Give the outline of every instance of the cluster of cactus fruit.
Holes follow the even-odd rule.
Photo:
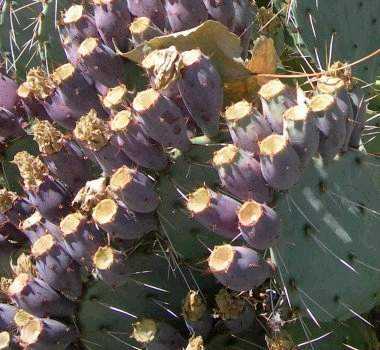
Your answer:
[[[0,136],[3,143],[24,138],[31,134],[39,149],[38,156],[21,150],[12,159],[22,179],[23,191],[18,194],[5,189],[0,192],[0,238],[5,260],[16,252],[17,262],[0,283],[4,298],[0,308],[0,348],[64,349],[76,346],[113,348],[111,340],[136,348],[177,350],[230,349],[216,326],[221,323],[228,334],[244,334],[257,324],[251,293],[278,276],[284,289],[284,295],[295,313],[309,316],[315,323],[346,319],[368,311],[375,305],[380,263],[376,254],[378,220],[377,215],[376,159],[370,161],[360,147],[366,109],[363,89],[351,85],[350,77],[329,72],[319,75],[309,92],[274,79],[263,84],[254,99],[248,100],[239,95],[232,104],[225,104],[223,78],[211,58],[199,49],[170,46],[152,51],[146,43],[155,38],[193,28],[210,19],[221,23],[241,38],[241,58],[245,59],[251,40],[255,8],[248,1],[166,0],[93,0],[91,6],[73,5],[62,16],[62,44],[69,62],[55,68],[50,74],[39,68],[31,69],[22,83],[18,84],[3,72],[0,81]],[[135,91],[129,87],[127,63],[119,53],[144,46],[140,75],[146,79],[146,88]],[[198,224],[194,230],[210,238],[210,251],[205,268],[195,281],[199,260],[192,257],[206,257],[199,237],[184,235],[193,229],[175,219],[178,214]],[[153,273],[164,281],[167,265],[157,258],[156,245],[160,245],[169,262],[169,268],[178,271],[186,282],[187,289],[176,279],[164,287],[154,284],[145,274]],[[178,301],[169,303],[154,300],[162,310],[153,313],[147,290],[153,293],[170,290]],[[356,221],[360,210],[369,212],[360,232],[354,232],[338,219]],[[296,346],[276,333],[267,345],[272,349],[292,349]],[[106,322],[97,314],[99,305],[123,317]],[[349,259],[336,251],[350,243]],[[340,205],[345,202],[345,214],[333,212]],[[215,296],[213,313],[208,306],[211,294]],[[330,181],[336,197],[328,199]],[[198,288],[192,288],[187,281],[190,275]],[[294,254],[295,249],[304,253],[304,260]],[[179,323],[177,312],[181,312],[185,324]],[[323,276],[322,265],[331,275]],[[225,143],[216,142],[221,133]],[[215,291],[215,279],[222,289]],[[183,240],[186,250],[176,243]],[[191,167],[202,169],[193,174]],[[128,330],[127,338],[118,338]],[[330,217],[321,214],[331,210]],[[288,209],[294,205],[296,213]],[[342,284],[331,287],[337,281]]]

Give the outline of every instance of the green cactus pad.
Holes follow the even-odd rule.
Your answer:
[[[320,328],[313,324],[312,321],[304,319],[288,325],[285,329],[292,339],[294,343],[298,345],[305,344],[303,348],[307,349],[330,350],[332,349],[337,350],[356,349],[377,350],[379,345],[375,332],[370,326],[364,325],[362,321],[358,319],[352,319],[348,320],[343,323],[326,323],[320,324]],[[308,341],[310,345],[305,345]]]
[[[170,169],[168,175],[160,179],[159,188],[161,203],[158,212],[161,224],[161,230],[163,235],[168,237],[176,253],[189,262],[196,263],[207,257],[208,253],[205,245],[212,249],[215,244],[219,244],[224,240],[212,232],[211,232],[193,220],[184,205],[185,201],[180,192],[185,195],[192,192],[203,185],[207,185],[211,187],[219,184],[219,180],[216,172],[209,161],[212,156],[212,152],[216,150],[216,147],[194,145],[193,148],[186,156],[178,154],[175,158],[175,162]]]
[[[38,65],[44,65],[48,62],[49,66],[54,67],[66,61],[64,50],[63,50],[56,25],[59,21],[59,17],[60,13],[70,2],[66,0],[61,0],[57,1],[53,0],[42,1],[26,0],[14,0],[16,1],[5,0],[0,8],[0,45],[1,53],[9,61],[9,65],[16,73],[19,78],[24,78],[26,71]]]
[[[380,12],[380,2],[377,0],[341,0],[331,1],[300,0],[296,1],[292,1],[292,11],[295,21],[294,35],[296,42],[303,44],[315,60],[315,47],[317,51],[323,68],[326,68],[326,59],[329,55],[329,50],[332,34],[334,33],[332,60],[339,60],[343,62],[353,62],[366,56],[378,49],[379,49],[379,42],[375,39],[380,37],[380,22],[378,16]],[[378,57],[367,61],[357,66],[353,70],[353,74],[367,82],[373,82],[375,77],[380,71],[380,58]],[[312,18],[313,26],[311,24]]]
[[[351,152],[325,165],[320,159],[315,159],[304,175],[301,182],[280,199],[275,208],[283,219],[282,239],[278,246],[272,249],[273,257],[277,264],[280,277],[285,284],[288,296],[293,310],[301,310],[321,321],[330,321],[334,319],[345,320],[352,317],[355,313],[363,313],[368,311],[379,301],[380,283],[380,259],[376,248],[380,246],[380,237],[378,233],[380,228],[379,177],[380,163],[378,158],[357,152]]]
[[[101,281],[93,281],[88,283],[86,292],[81,301],[78,319],[78,326],[81,331],[82,342],[92,348],[98,343],[103,349],[110,349],[123,348],[122,341],[138,346],[133,340],[129,338],[132,331],[132,323],[137,320],[127,313],[140,317],[146,317],[173,323],[176,328],[185,326],[181,318],[181,306],[189,288],[196,289],[198,284],[202,290],[207,290],[207,293],[213,294],[213,281],[212,277],[200,279],[197,273],[193,271],[191,276],[186,267],[181,266],[181,271],[172,259],[171,266],[161,250],[157,246],[157,253],[148,255],[144,253],[135,253],[128,260],[128,269],[131,275],[128,281],[122,286],[116,289],[112,289]]]

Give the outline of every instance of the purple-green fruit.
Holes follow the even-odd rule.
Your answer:
[[[131,210],[138,213],[149,213],[155,211],[160,203],[159,198],[154,188],[154,182],[142,173],[134,169],[124,166],[120,168],[111,176],[110,180],[109,189]]]
[[[97,29],[104,43],[109,47],[113,49],[117,48],[125,53],[128,49],[129,45],[129,38],[130,34],[129,30],[129,26],[131,22],[131,16],[128,7],[127,1],[123,0],[93,0],[94,6],[94,17]]]
[[[67,299],[51,288],[47,283],[40,279],[31,276],[25,273],[20,273],[13,281],[8,290],[8,296],[18,307],[38,317],[63,317],[70,316],[74,313],[75,305],[73,302]]]
[[[232,105],[226,109],[224,117],[225,117],[233,143],[237,146],[244,150],[252,153],[256,156],[259,152],[259,142],[272,133],[272,130],[267,120],[253,105],[253,104],[245,100],[242,100]]]
[[[244,239],[252,248],[259,250],[264,250],[273,246],[277,243],[280,237],[280,218],[274,210],[265,204],[261,204],[251,200],[252,201],[246,201],[241,207],[238,212],[239,224],[239,228]]]
[[[208,17],[208,13],[206,8],[202,0],[165,0],[163,1],[168,21],[173,32],[177,32],[185,30],[190,29],[197,26],[206,21]]]
[[[208,263],[210,270],[217,280],[224,286],[238,292],[251,290],[256,288],[265,282],[265,280],[273,276],[274,272],[274,266],[266,261],[255,251],[247,247],[233,246],[226,244],[227,245],[215,246],[208,260]]]
[[[287,190],[297,183],[301,176],[301,162],[297,153],[286,137],[281,135],[273,134],[261,141],[259,145],[260,149],[260,163],[263,176],[269,186],[277,190]]]
[[[194,192],[188,195],[187,204],[187,208],[190,212],[192,218],[200,223],[216,234],[230,240],[234,239],[239,235],[238,224],[237,211],[240,205],[236,200],[222,193],[217,193],[206,187],[201,187]]]
[[[109,198],[107,198],[99,202],[95,207],[92,214],[94,221],[105,231],[111,235],[111,237],[115,237],[126,240],[136,239],[140,238],[146,234],[157,229],[157,224],[156,219],[152,213],[135,213],[114,200]]]

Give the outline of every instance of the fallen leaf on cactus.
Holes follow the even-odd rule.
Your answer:
[[[251,59],[247,62],[246,67],[253,73],[270,74],[276,72],[277,64],[279,60],[275,47],[273,39],[263,36],[262,36],[255,40],[254,46],[252,50],[252,55]],[[271,80],[271,78],[263,77],[257,77],[257,81],[260,86]]]

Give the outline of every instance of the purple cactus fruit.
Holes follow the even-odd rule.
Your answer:
[[[231,30],[234,28],[235,10],[233,0],[202,0],[208,12],[210,19],[221,22],[224,25]]]
[[[128,107],[129,104],[128,99],[128,91],[126,85],[122,84],[121,84],[111,88],[107,89],[107,91],[106,95],[102,98],[102,102],[105,107],[113,111],[116,111],[121,110]]]
[[[0,213],[4,215],[15,227],[19,227],[20,223],[23,221],[33,213],[34,209],[30,203],[25,199],[12,192],[5,189],[0,189]]]
[[[272,128],[275,133],[282,134],[283,130],[283,113],[288,109],[296,105],[297,103],[297,92],[295,88],[287,86],[277,79],[270,81],[262,86],[259,91],[259,95],[261,99],[263,114],[268,121]]]
[[[131,16],[128,7],[127,1],[123,0],[93,0],[94,6],[94,18],[99,33],[104,43],[112,49],[116,48],[124,52],[128,51],[129,45],[129,38],[130,34],[129,30],[129,26],[131,22]]]
[[[255,20],[254,15],[255,17],[254,10],[252,3],[248,0],[233,0],[234,12],[234,16],[233,31],[236,35],[240,37],[241,41],[241,46],[243,50],[242,58],[246,58],[247,57],[250,42],[252,38],[253,31],[252,24]]]
[[[56,89],[55,94],[59,95],[65,106],[74,111],[77,118],[86,113],[91,109],[95,109],[102,118],[106,118],[106,114],[100,102],[95,89],[85,78],[77,68],[71,63],[67,63],[56,68],[52,75],[52,80],[54,81]]]
[[[22,127],[23,123],[23,119],[19,117],[13,113],[7,110],[0,107],[0,142],[3,142],[9,139],[13,139],[25,136],[26,134]]]
[[[133,43],[135,47],[158,36],[162,36],[164,33],[154,24],[150,18],[146,17],[137,17],[131,24],[129,28],[131,35]]]
[[[20,273],[13,281],[8,290],[8,295],[12,301],[19,307],[32,314],[38,317],[63,317],[70,316],[74,313],[75,305],[73,302],[67,299],[52,289],[47,283],[40,279],[36,278],[24,273]]]
[[[342,116],[337,106],[335,98],[328,94],[321,94],[312,98],[310,102],[310,108],[317,118],[316,120],[317,126],[320,131],[320,135],[319,152],[325,160],[333,159],[341,150],[346,140],[346,118]]]
[[[178,350],[183,349],[185,345],[185,341],[181,334],[175,329],[170,325],[163,322],[158,322],[154,320],[145,318],[138,321],[133,324],[133,331],[131,337],[143,345],[145,349],[150,350]]]
[[[92,270],[93,266],[92,256],[93,256],[100,246],[105,245],[105,233],[97,227],[94,223],[89,220],[79,212],[75,212],[66,216],[60,223],[60,227],[64,238],[63,245],[65,249],[74,260],[83,265],[89,270]]]
[[[298,105],[293,107],[292,107],[286,111],[283,116],[284,122],[284,131],[283,133],[299,156],[302,166],[305,167],[311,160],[313,156],[317,153],[319,145],[319,131],[316,125],[315,115],[312,113],[306,105]]]
[[[60,126],[67,130],[73,130],[76,122],[80,116],[80,115],[77,111],[70,108],[66,105],[60,95],[53,92],[53,93],[41,102],[48,114],[51,120],[55,122]]]
[[[79,56],[78,50],[80,45],[80,42],[73,40],[68,36],[64,36],[62,40],[62,48],[64,49],[66,57],[68,61],[69,62],[75,66],[79,64],[80,57]]]
[[[46,233],[46,231],[42,223],[42,219],[43,219],[41,215],[38,211],[34,211],[36,212],[29,217],[24,220],[19,226],[22,231],[27,237],[32,244],[36,241],[42,236]]]
[[[156,26],[162,30],[163,30],[169,26],[166,23],[166,14],[161,0],[127,0],[129,10],[131,14],[135,17],[146,17],[150,19]]]
[[[99,39],[95,37],[89,37],[83,41],[78,49],[80,60],[79,69],[85,74],[89,76],[104,87],[110,88],[124,82],[124,64],[121,58],[115,54],[112,50],[101,44]]]
[[[194,192],[188,195],[187,208],[190,212],[192,217],[201,224],[220,236],[231,240],[235,238],[239,235],[238,224],[237,211],[240,205],[239,202],[228,196],[223,194],[214,192],[206,187],[201,187]]]
[[[67,31],[69,38],[74,41],[80,43],[88,37],[95,37],[99,36],[99,34],[93,17],[85,13],[84,6],[76,4],[70,7],[63,15],[63,23]]]
[[[159,171],[165,169],[168,164],[168,160],[160,145],[157,144],[146,135],[141,126],[133,115],[131,109],[126,109],[117,113],[111,121],[110,124],[111,129],[116,135],[112,140],[117,143],[117,146],[134,162],[139,166]]]
[[[1,303],[0,306],[0,330],[12,330],[16,327],[15,326],[14,318],[16,314],[18,309],[14,306],[7,304]]]
[[[224,286],[238,292],[254,289],[263,284],[265,280],[271,277],[274,273],[274,266],[263,259],[258,253],[251,249],[246,247],[233,246],[229,245],[215,246],[210,256],[208,262],[210,270],[218,281]]]
[[[258,250],[264,250],[275,245],[280,237],[280,219],[276,212],[271,208],[264,204],[261,204],[254,201],[246,201],[241,207],[238,212],[239,226],[242,236],[251,247]]]
[[[64,102],[63,96],[56,91],[56,87],[51,76],[48,76],[45,72],[38,68],[36,69],[31,69],[28,73],[26,82],[22,85],[24,93],[34,97],[43,107],[51,120],[55,121],[64,128],[71,130],[75,124],[75,120],[80,117],[77,106],[73,105],[69,106]]]
[[[221,319],[225,327],[229,330],[234,334],[238,334],[246,331],[253,326],[255,319],[255,313],[252,307],[244,298],[234,295],[223,288],[218,293],[215,297],[215,301],[217,306],[216,312],[217,316]]]
[[[61,217],[69,213],[68,212],[71,204],[71,195],[66,187],[49,175],[47,168],[38,157],[35,157],[29,154],[25,150],[16,154],[13,161],[18,166],[20,174],[24,181],[24,189],[28,195],[30,203],[36,207],[42,216],[53,223],[58,223]]]
[[[77,331],[58,321],[47,318],[43,319],[34,318],[20,329],[20,342],[25,349],[36,350],[57,349],[65,349],[73,342],[77,339],[79,335]]]
[[[365,96],[364,92],[362,88],[356,87],[349,93],[353,110],[353,117],[354,115],[353,122],[354,124],[353,129],[349,143],[349,146],[353,148],[359,148],[362,133],[364,129],[365,123],[365,115],[367,108],[367,104],[365,100]]]
[[[212,136],[218,133],[219,118],[223,104],[223,87],[220,76],[208,58],[198,49],[182,52],[182,65],[180,71],[181,77],[178,81],[178,87],[184,103],[193,119],[206,135]]]
[[[49,120],[50,118],[46,110],[41,102],[36,99],[33,93],[29,87],[27,83],[23,83],[18,87],[17,93],[21,100],[22,107],[26,114],[28,118],[35,118],[41,120]]]
[[[224,115],[234,144],[244,150],[252,153],[258,156],[259,150],[258,143],[271,134],[272,130],[268,122],[252,104],[244,100],[236,103],[227,108]]]
[[[242,200],[246,200],[253,199],[261,203],[270,202],[272,198],[272,191],[267,185],[262,174],[260,164],[250,153],[244,151],[233,145],[227,145],[214,153],[213,160],[213,165],[217,170],[223,187],[232,194]]]
[[[115,250],[108,246],[104,246],[98,248],[98,249],[93,256],[93,265],[96,269],[98,274],[103,281],[112,288],[116,288],[122,285],[127,281],[128,275],[127,269],[126,256],[120,252]]]
[[[337,77],[326,76],[322,76],[317,83],[317,88],[320,93],[325,94],[329,94],[335,97],[336,107],[339,113],[341,118],[345,120],[346,128],[346,134],[344,143],[342,147],[342,151],[346,152],[348,149],[351,136],[354,126],[354,115],[350,97],[343,80]]]
[[[115,200],[107,198],[108,199],[101,200],[96,206],[93,211],[92,216],[95,222],[103,229],[113,237],[128,240],[140,238],[146,234],[157,229],[157,223],[155,217],[151,214],[134,213],[117,203]]]
[[[134,169],[124,166],[120,168],[111,176],[110,180],[109,189],[131,210],[140,213],[149,213],[155,211],[160,203],[159,198],[154,188],[154,182],[142,173]]]
[[[63,239],[63,234],[58,224],[53,223],[45,219],[44,218],[41,222],[42,225],[45,230],[45,232],[49,232],[57,241],[61,242]]]
[[[18,86],[16,82],[4,74],[0,73],[0,109],[4,109],[10,112],[15,112],[18,105],[19,105],[20,101],[19,97],[17,93]]]
[[[136,111],[138,120],[142,125],[144,129],[150,137],[161,144],[166,147],[175,147],[183,151],[188,151],[191,145],[187,135],[185,121],[180,110],[173,102],[156,91],[152,89],[149,89],[138,93],[133,102],[133,109]]]
[[[208,17],[208,13],[206,8],[202,0],[165,0],[163,1],[167,16],[168,21],[173,32],[177,32],[185,30],[190,29],[199,25],[206,21]]]
[[[53,288],[69,298],[74,300],[80,297],[82,290],[82,286],[79,266],[68,254],[63,248],[61,244],[55,240],[51,234],[45,234],[36,241],[34,243],[31,248],[32,254],[36,262],[36,266],[37,276],[47,283]]]
[[[260,163],[263,176],[269,186],[277,190],[287,190],[297,183],[301,176],[301,163],[298,155],[289,141],[285,136],[274,134],[272,134],[259,143],[260,151]]]
[[[191,334],[201,335],[203,338],[207,338],[212,330],[213,324],[213,320],[211,315],[207,311],[207,307],[206,303],[201,296],[198,291],[190,290],[186,296],[182,306],[182,314]]]
[[[132,166],[132,161],[127,157],[128,156],[110,142],[111,136],[112,136],[110,128],[106,122],[98,118],[95,110],[90,110],[90,112],[80,118],[75,127],[73,134],[77,141],[79,142],[86,152],[90,153],[93,158],[95,158],[105,174],[108,175],[113,173],[117,169],[124,165]]]
[[[41,153],[41,157],[44,163],[48,168],[50,172],[56,176],[65,183],[72,192],[75,193],[91,178],[91,171],[89,162],[82,157],[80,157],[76,149],[78,147],[71,141],[65,139],[63,134],[48,121],[37,121],[32,127],[33,136],[39,147]]]

